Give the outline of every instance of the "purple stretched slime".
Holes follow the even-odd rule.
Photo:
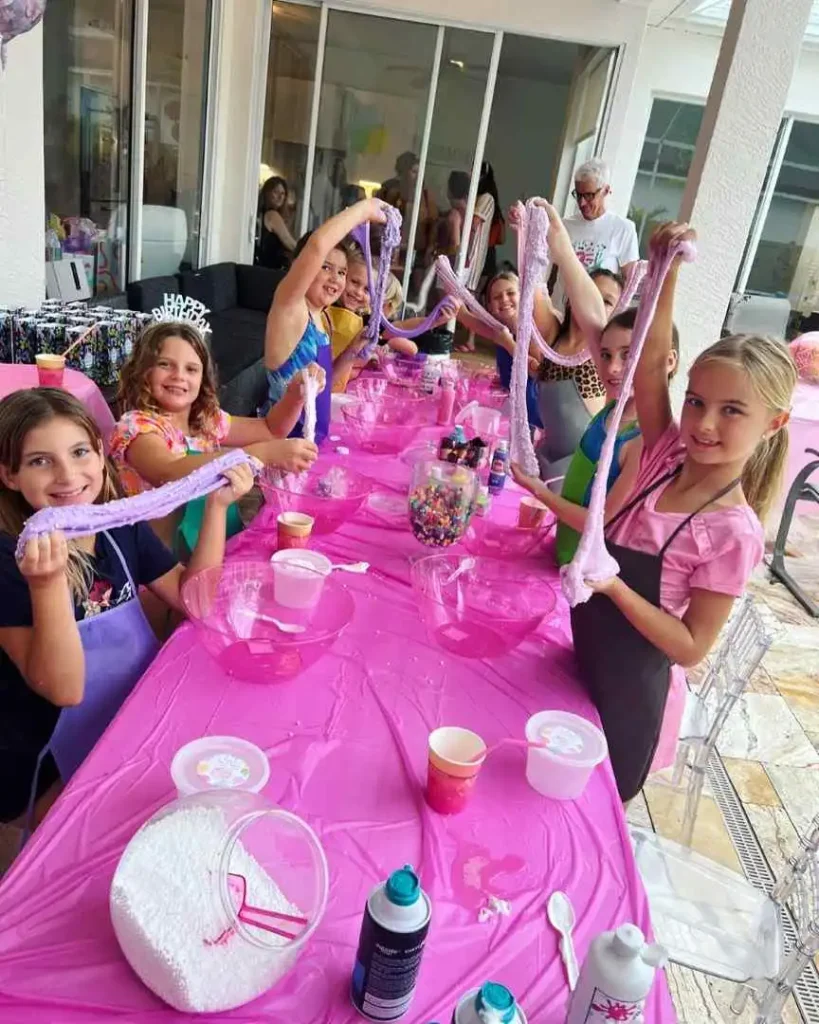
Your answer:
[[[429,330],[435,325],[446,302],[442,300],[422,322],[411,328],[397,328],[383,314],[384,297],[394,249],[400,245],[402,216],[398,210],[388,206],[385,211],[387,219],[382,239],[376,278],[373,281],[371,247],[369,222],[357,226],[351,233],[364,252],[368,282],[368,289],[372,314],[364,334],[368,341],[366,352],[371,353],[377,343],[382,329],[387,327],[393,336],[409,339],[417,337]]]
[[[195,470],[186,477],[132,497],[120,499],[103,504],[87,504],[44,508],[35,513],[26,523],[18,539],[16,557],[21,559],[27,541],[43,534],[59,530],[69,538],[86,536],[142,521],[162,518],[189,501],[206,495],[224,486],[226,470],[248,463],[257,471],[258,462],[241,449],[232,449],[213,461]]]
[[[584,580],[600,581],[618,575],[619,565],[606,549],[604,532],[607,483],[617,436],[625,407],[628,402],[641,353],[655,313],[662,285],[674,259],[679,255],[686,261],[694,260],[696,253],[695,245],[689,242],[679,242],[662,251],[652,250],[633,331],[626,372],[619,397],[607,428],[607,433],[595,474],[586,524],[573,561],[561,570],[563,591],[571,607],[586,602],[593,593]]]

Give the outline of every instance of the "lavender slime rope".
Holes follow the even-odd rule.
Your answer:
[[[357,226],[351,233],[364,252],[372,316],[364,332],[368,342],[365,354],[371,353],[377,344],[382,328],[388,328],[393,336],[409,339],[417,337],[429,330],[435,325],[445,304],[443,299],[421,323],[412,328],[398,328],[387,320],[383,313],[384,298],[394,250],[400,245],[402,217],[399,211],[392,207],[385,207],[386,222],[382,236],[377,274],[374,281],[372,274],[372,261],[369,222]]]
[[[233,449],[211,462],[195,470],[186,477],[132,497],[117,500],[103,504],[87,504],[45,508],[35,513],[26,523],[18,539],[16,557],[21,559],[27,541],[43,534],[59,530],[69,538],[86,536],[142,521],[164,517],[189,501],[206,495],[224,486],[226,470],[248,463],[256,470],[258,462],[241,449]]]
[[[692,242],[677,243],[662,251],[652,251],[633,331],[626,372],[619,397],[607,428],[607,433],[595,474],[586,524],[574,560],[561,570],[563,591],[571,607],[585,602],[593,595],[585,580],[601,581],[618,575],[619,565],[606,548],[604,531],[608,476],[613,459],[616,440],[625,407],[628,402],[641,353],[655,313],[662,285],[674,259],[679,255],[686,261],[694,260],[696,250]]]

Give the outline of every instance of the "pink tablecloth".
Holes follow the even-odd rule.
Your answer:
[[[174,794],[168,766],[178,747],[201,734],[238,734],[265,748],[272,768],[265,796],[304,817],[321,837],[330,866],[331,886],[326,917],[290,975],[260,1000],[218,1018],[255,1024],[337,1024],[359,1020],[349,1003],[349,981],[365,900],[370,889],[399,865],[415,864],[433,903],[432,925],[415,1001],[406,1019],[411,1024],[448,1020],[461,993],[491,978],[512,988],[533,1024],[558,1024],[564,1020],[567,988],[554,934],[546,922],[545,900],[557,888],[568,892],[577,910],[576,943],[581,961],[594,934],[628,920],[649,928],[646,899],[631,854],[624,818],[608,763],[597,768],[582,799],[564,804],[540,798],[525,782],[523,751],[502,747],[485,764],[472,803],[460,817],[444,818],[428,810],[422,797],[428,731],[443,723],[472,727],[490,743],[504,736],[520,736],[530,713],[553,706],[596,717],[574,674],[566,606],[532,640],[504,659],[487,662],[457,660],[428,642],[408,580],[409,559],[425,553],[408,532],[375,527],[363,514],[317,545],[336,559],[368,559],[374,568],[368,576],[347,581],[357,600],[355,620],[332,652],[301,677],[279,686],[250,685],[225,677],[197,643],[193,628],[185,626],[172,638],[0,887],[0,1018],[17,1024],[108,1021],[155,1022],[189,1019],[163,1006],[132,974],[117,947],[106,910],[109,885],[121,851],[140,824]],[[651,993],[646,1020],[652,1024],[677,1020],[662,976]],[[408,472],[399,460],[356,459],[356,465],[400,485]],[[478,912],[488,893],[511,901],[512,914],[480,925]],[[234,553],[261,551],[252,530],[238,538]]]
[[[84,403],[95,420],[101,432],[106,446],[115,425],[115,420],[98,386],[81,372],[66,368],[63,387]],[[36,366],[20,364],[0,364],[0,398],[19,390],[33,388],[39,384]]]

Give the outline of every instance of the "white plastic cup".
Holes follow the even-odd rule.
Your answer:
[[[558,800],[574,800],[582,794],[593,770],[608,754],[606,739],[602,731],[582,717],[564,711],[552,710],[535,713],[526,723],[525,734],[528,742],[542,745],[527,750],[526,777],[530,785],[541,795]]]
[[[325,582],[332,570],[332,564],[326,556],[318,552],[307,549],[283,549],[275,553],[271,559],[274,578],[274,600],[283,607],[294,609],[305,609],[314,607],[320,600]]]

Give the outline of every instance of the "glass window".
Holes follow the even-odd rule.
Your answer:
[[[695,148],[704,110],[704,106],[666,100],[654,99],[639,163],[639,168],[632,195],[629,216],[636,224],[642,257],[646,256],[652,231],[657,224],[677,217]]]
[[[148,19],[146,100],[142,227],[142,257],[140,278],[159,276],[198,266],[207,64],[210,24],[210,0],[150,0]]]
[[[819,312],[819,124],[794,121],[759,243],[752,264],[746,290],[787,297],[793,310],[800,319]]]
[[[285,266],[292,243],[297,239],[301,218],[308,150],[311,104],[316,65],[320,17],[320,8],[274,0],[273,4],[259,183],[260,187],[257,226],[256,262],[276,268]],[[264,226],[263,213],[278,213],[280,218],[270,217]],[[279,177],[283,182],[269,181]]]
[[[448,254],[454,265],[458,257],[463,229],[463,216],[469,191],[488,72],[493,46],[493,34],[459,29],[446,29],[445,33],[424,176],[422,211],[438,214],[428,238],[427,248],[415,251],[413,270],[408,286],[410,302],[416,303],[425,277],[437,254]],[[481,222],[475,217],[469,245],[473,255],[479,254],[475,244],[482,242],[478,233]],[[485,200],[475,208],[477,213],[487,204]],[[485,244],[480,246],[480,255],[486,252]]]
[[[378,192],[403,211],[405,234],[410,222],[437,30],[431,25],[333,10],[329,12],[309,221],[311,229],[358,198]],[[420,212],[414,250],[423,253],[432,242],[437,210],[427,194]],[[401,278],[406,248],[406,241],[395,269]]]
[[[93,293],[105,294],[124,290],[126,270],[127,215],[129,192],[129,151],[132,0],[50,0],[43,19],[43,50],[45,211],[54,232],[48,236],[52,246],[60,245],[63,252],[82,255]]]

